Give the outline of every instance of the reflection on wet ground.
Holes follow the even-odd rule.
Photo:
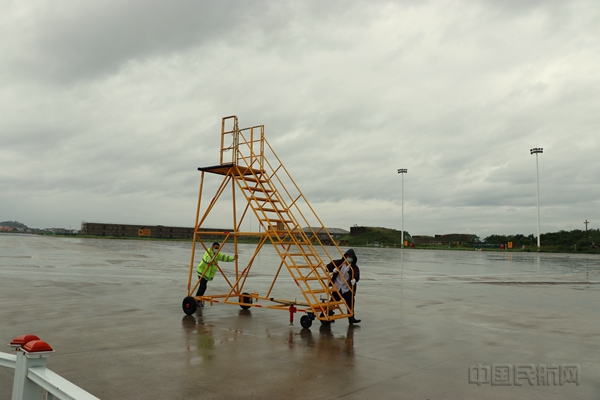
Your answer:
[[[186,291],[190,243],[41,237],[25,235],[0,235],[0,335],[6,343],[20,334],[35,333],[57,350],[48,363],[49,367],[102,399],[180,399],[230,398],[293,399],[500,398],[579,399],[600,398],[600,364],[597,359],[600,344],[600,323],[596,315],[600,304],[600,257],[585,255],[435,251],[356,248],[362,273],[357,296],[357,315],[364,322],[354,326],[341,319],[329,326],[314,323],[310,330],[299,327],[299,313],[290,327],[288,312],[263,309],[244,310],[228,305],[209,306],[188,317],[180,309]],[[499,385],[468,383],[468,372],[473,365],[580,365],[582,378],[580,384],[546,385]],[[277,253],[266,246],[256,261],[247,284],[250,290],[265,293],[279,264]],[[12,372],[0,367],[0,398],[9,398]],[[282,277],[276,298],[298,291],[291,278]],[[228,286],[218,277],[209,286],[209,291],[222,292]],[[255,247],[241,244],[239,258],[248,261]],[[224,252],[233,252],[226,244]]]

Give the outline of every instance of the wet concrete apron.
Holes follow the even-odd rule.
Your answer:
[[[600,323],[598,317],[600,298],[600,258],[591,256],[377,249],[356,249],[362,274],[357,296],[357,316],[364,321],[355,327],[342,320],[326,328],[315,322],[310,330],[301,329],[297,314],[295,326],[289,326],[286,312],[254,308],[248,311],[230,305],[209,306],[191,316],[184,316],[180,306],[186,290],[190,243],[58,238],[25,235],[0,235],[0,339],[7,343],[19,334],[35,333],[57,350],[47,363],[49,368],[102,399],[338,399],[518,399],[600,399]],[[469,383],[469,373],[477,366],[511,365],[514,373],[517,365],[580,365],[580,384],[546,385],[500,385]],[[265,292],[278,265],[274,252],[264,251],[250,277],[254,290]],[[10,398],[13,371],[0,367],[0,399]],[[222,278],[209,283],[208,291],[223,292],[227,287]],[[247,261],[254,248],[247,244],[240,248],[240,261]],[[283,284],[283,291],[298,291],[292,281]]]

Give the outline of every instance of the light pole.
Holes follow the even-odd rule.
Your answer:
[[[403,196],[404,198],[403,183],[403,177],[406,172],[407,174],[407,169],[398,169],[397,171],[402,177],[402,203],[402,209],[401,228],[401,248],[404,248],[404,225],[403,223],[404,215]]]
[[[538,158],[538,154],[543,153],[543,148],[533,148],[531,149],[530,150],[530,154],[535,154],[536,156],[536,165],[537,187],[537,248],[539,252],[540,250],[540,212],[539,189],[539,173]]]

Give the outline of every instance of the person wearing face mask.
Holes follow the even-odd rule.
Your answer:
[[[218,268],[218,261],[231,262],[237,259],[237,255],[231,256],[219,252],[220,246],[219,242],[215,242],[204,254],[201,261],[198,266],[197,270],[197,274],[200,281],[196,296],[203,296],[207,288],[207,282],[212,281]],[[203,307],[202,301],[197,301],[198,307]]]
[[[360,270],[357,264],[357,257],[353,249],[350,249],[344,253],[344,258],[330,262],[326,267],[329,272],[333,272],[331,279],[341,296],[346,302],[352,311],[354,312],[356,288],[356,284],[360,279]],[[350,324],[356,324],[361,322],[361,320],[355,318],[355,316],[351,316],[348,320]],[[339,301],[340,299],[338,293],[333,292],[333,300]]]

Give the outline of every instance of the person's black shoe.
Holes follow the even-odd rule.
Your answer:
[[[350,317],[348,320],[349,323],[352,324],[357,324],[361,322],[361,320],[359,319],[353,318],[355,317]]]

